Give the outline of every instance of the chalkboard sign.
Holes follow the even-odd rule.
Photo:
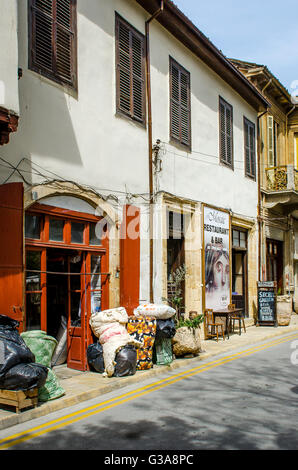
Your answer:
[[[258,318],[257,325],[277,326],[276,307],[276,290],[277,288],[275,280],[270,282],[258,282]]]

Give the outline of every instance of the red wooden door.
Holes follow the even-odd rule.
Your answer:
[[[0,222],[1,226],[0,233],[0,314],[8,315],[20,322],[20,331],[23,331],[23,306],[24,302],[23,279],[23,183],[11,183],[0,186]]]
[[[86,253],[82,252],[74,256],[69,256],[68,259],[68,330],[67,341],[67,364],[69,368],[80,370],[86,370],[86,329],[87,291],[86,286],[87,281],[85,273],[86,273]]]
[[[121,229],[120,250],[120,300],[121,306],[127,310],[128,315],[132,315],[134,308],[138,307],[139,301],[140,269],[140,209],[134,206],[126,205],[124,208],[123,221]]]

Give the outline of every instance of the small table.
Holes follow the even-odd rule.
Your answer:
[[[221,308],[223,309],[219,309],[213,310],[214,318],[214,319],[217,317],[225,317],[226,321],[226,330],[228,338],[229,339],[230,318],[230,316],[234,314],[235,313],[239,313],[243,311],[243,308],[227,309],[229,308]],[[241,324],[240,327],[240,333],[239,333],[241,336]]]

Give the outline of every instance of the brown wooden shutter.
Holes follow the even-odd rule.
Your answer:
[[[221,98],[220,97],[219,106],[220,132],[220,161],[229,167],[233,168],[233,110],[231,105],[230,105]]]
[[[20,332],[23,328],[23,288],[24,284],[23,273],[23,248],[24,244],[23,239],[23,183],[9,183],[0,185],[0,218],[1,222],[0,239],[0,313],[11,317],[20,322]]]
[[[56,67],[58,76],[67,81],[72,82],[72,43],[73,39],[72,24],[72,4],[71,0],[56,0],[56,62]]]
[[[58,82],[72,86],[76,86],[76,0],[30,0],[31,37],[30,40],[31,45],[30,68]]]
[[[171,58],[170,59],[170,132],[171,138],[180,142],[180,143],[189,147],[191,146],[190,96],[190,74],[182,67]]]
[[[256,167],[255,144],[255,125],[244,117],[244,139],[245,161],[245,175],[254,178],[256,177]]]
[[[144,37],[125,21],[116,14],[116,51],[117,73],[117,110],[140,122],[145,123],[145,75],[144,62],[145,58],[144,41]]]

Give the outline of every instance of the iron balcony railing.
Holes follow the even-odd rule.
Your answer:
[[[284,166],[271,167],[265,169],[266,179],[266,189],[269,191],[276,191],[293,190],[298,192],[298,170],[292,165],[282,165]]]

